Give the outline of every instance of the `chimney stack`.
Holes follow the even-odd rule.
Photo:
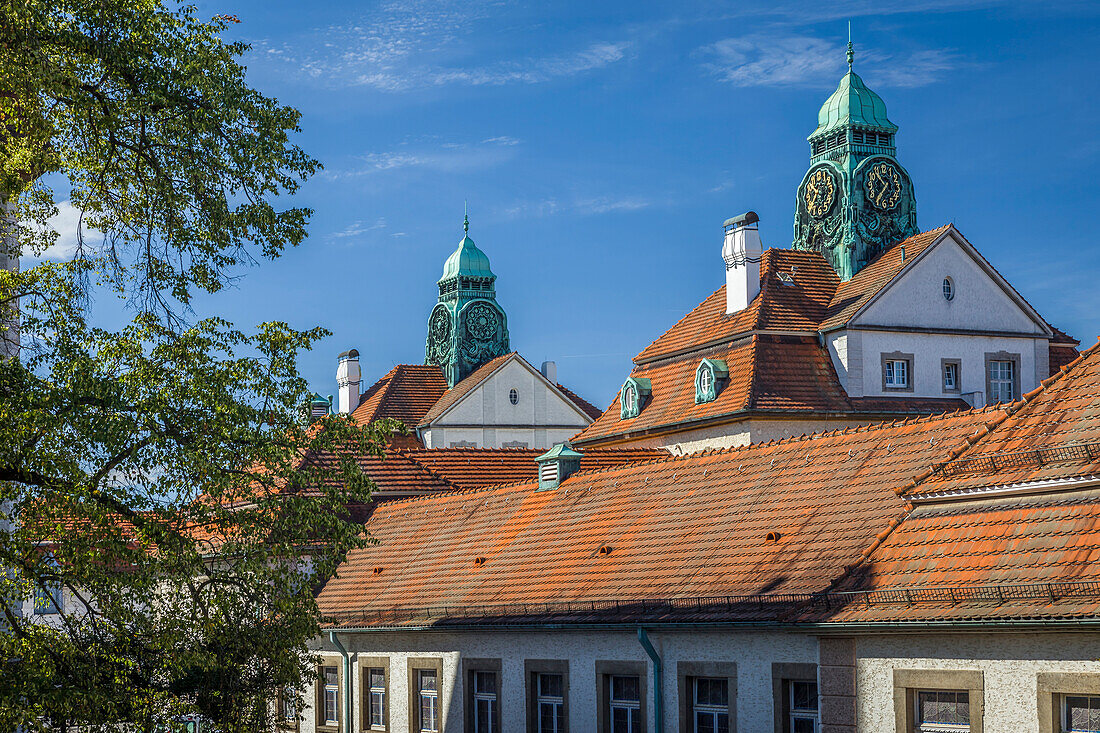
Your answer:
[[[760,262],[763,249],[758,229],[759,216],[754,212],[750,211],[739,216],[724,221],[724,240],[722,254],[726,269],[727,314],[732,314],[746,308],[758,294],[760,290]]]
[[[339,397],[339,413],[348,414],[355,410],[359,403],[361,375],[359,360],[359,352],[354,348],[339,355],[337,378]]]
[[[552,361],[544,361],[541,366],[540,370],[543,376],[552,384],[557,385],[557,371],[556,362]]]

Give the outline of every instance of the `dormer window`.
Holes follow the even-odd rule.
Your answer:
[[[629,419],[639,415],[651,390],[650,379],[630,377],[624,384],[620,392],[620,409],[621,419]]]
[[[695,380],[695,403],[700,404],[713,401],[721,391],[728,377],[728,370],[724,361],[715,359],[703,359],[697,368]]]

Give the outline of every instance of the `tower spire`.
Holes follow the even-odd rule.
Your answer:
[[[850,73],[852,69],[854,58],[854,53],[851,35],[851,21],[848,21],[848,33],[847,56],[847,61]]]
[[[468,202],[464,200],[464,233],[468,234],[469,227],[468,210]]]

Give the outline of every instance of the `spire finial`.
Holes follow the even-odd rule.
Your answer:
[[[468,210],[468,202],[464,200],[464,233],[468,234],[469,227]]]
[[[851,21],[848,21],[848,33],[847,56],[847,61],[849,68],[849,74],[852,70],[854,55],[853,46],[851,38]]]

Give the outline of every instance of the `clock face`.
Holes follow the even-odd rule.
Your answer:
[[[452,327],[450,312],[444,307],[438,306],[432,311],[428,327],[430,348],[429,349],[429,358],[433,363],[437,363],[445,359],[450,349],[450,342]]]
[[[466,315],[466,328],[470,336],[481,341],[487,341],[495,338],[497,331],[497,313],[493,308],[483,303],[478,303],[470,307]]]
[[[867,198],[874,207],[885,211],[894,208],[900,200],[902,191],[902,180],[898,169],[888,161],[882,161],[872,165],[867,172],[865,185]]]
[[[811,173],[806,183],[804,194],[804,199],[807,211],[813,217],[822,217],[832,209],[836,193],[836,185],[834,177],[827,168],[819,168]]]

